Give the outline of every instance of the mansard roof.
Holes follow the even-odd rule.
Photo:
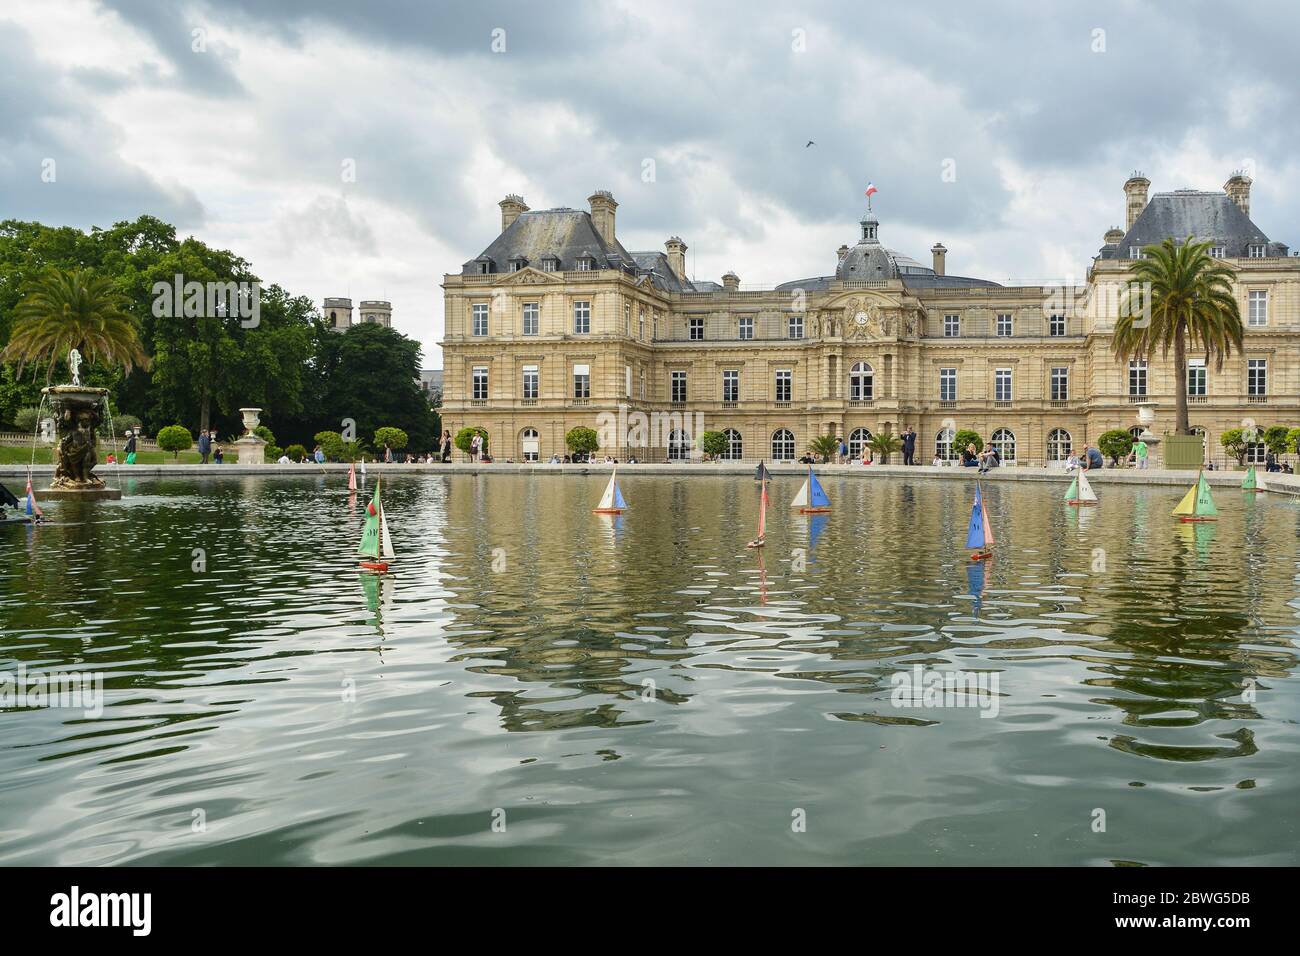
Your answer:
[[[1185,189],[1154,194],[1120,242],[1103,246],[1099,257],[1103,259],[1128,259],[1130,249],[1160,243],[1167,238],[1182,240],[1190,235],[1199,241],[1209,241],[1224,248],[1224,256],[1230,258],[1246,258],[1251,245],[1264,245],[1267,256],[1286,256],[1289,248],[1283,243],[1270,241],[1264,233],[1226,193]]]

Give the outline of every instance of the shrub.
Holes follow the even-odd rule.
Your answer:
[[[1300,454],[1300,428],[1292,428],[1287,433],[1287,451],[1294,453]]]
[[[600,449],[597,431],[588,427],[578,426],[569,430],[565,436],[565,444],[575,455],[589,455]]]
[[[725,433],[716,431],[705,431],[702,436],[702,451],[711,458],[718,458],[726,452],[728,447],[728,440]]]
[[[158,433],[156,437],[157,446],[161,449],[167,451],[172,451],[174,455],[174,460],[178,458],[179,451],[189,449],[193,443],[192,437],[186,428],[178,424],[164,427]]]
[[[462,428],[457,433],[454,439],[454,446],[465,453],[470,453],[472,439],[474,434],[480,435],[482,439],[482,450],[483,454],[488,454],[488,434],[485,429],[476,426]]]
[[[39,411],[37,407],[25,407],[17,410],[14,416],[14,421],[17,431],[27,435],[32,435],[36,433],[39,417]]]
[[[1286,454],[1290,445],[1290,433],[1285,426],[1273,426],[1266,429],[1263,436],[1263,441],[1269,451],[1276,455]]]
[[[808,450],[824,461],[828,461],[838,453],[839,443],[839,438],[832,434],[822,434],[814,437],[810,440]]]
[[[1098,439],[1098,449],[1105,455],[1111,458],[1112,465],[1117,467],[1120,459],[1128,456],[1133,446],[1133,440],[1130,434],[1122,429],[1112,429],[1101,434]]]
[[[266,442],[269,447],[275,444],[275,437],[272,431],[266,425],[258,425],[253,431],[254,435]]]
[[[341,460],[344,453],[344,443],[340,433],[331,431],[320,431],[313,436],[314,442],[321,447],[327,459]]]
[[[888,464],[891,455],[900,451],[902,447],[902,437],[894,434],[887,426],[881,432],[872,435],[867,444],[872,451],[874,456],[879,458],[881,464]],[[979,441],[978,436],[975,436],[975,441]],[[969,434],[974,435],[971,431]]]
[[[287,447],[283,452],[294,462],[300,462],[308,457],[308,452],[303,445],[294,443]]]
[[[1224,431],[1220,436],[1220,442],[1229,455],[1233,456],[1239,465],[1243,464],[1248,447],[1241,427]]]
[[[400,428],[392,427],[380,427],[374,434],[374,443],[376,448],[382,448],[386,445],[397,451],[407,447],[409,440],[408,434]]]
[[[966,448],[968,444],[973,444],[977,453],[983,450],[984,443],[978,433],[969,429],[963,429],[957,431],[954,437],[953,449],[955,454],[959,456]]]

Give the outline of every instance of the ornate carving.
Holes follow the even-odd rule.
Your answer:
[[[82,490],[104,488],[104,481],[92,473],[98,461],[96,430],[100,426],[105,390],[75,386],[55,386],[44,390],[49,397],[54,410],[58,442],[54,450],[55,475],[51,488]]]

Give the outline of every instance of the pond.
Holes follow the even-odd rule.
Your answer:
[[[746,477],[622,475],[629,511],[619,518],[592,515],[606,476],[465,475],[384,477],[384,501],[396,552],[395,573],[381,579],[357,573],[356,548],[368,495],[349,496],[343,476],[135,479],[121,503],[51,504],[45,527],[0,526],[0,672],[102,674],[103,708],[33,707],[0,711],[0,864],[1066,864],[1297,864],[1300,728],[1297,674],[1299,509],[1293,500],[1219,490],[1217,524],[1181,524],[1169,515],[1184,489],[1098,485],[1100,505],[1079,514],[1045,483],[986,482],[983,492],[999,542],[992,562],[972,564],[963,548],[973,489],[965,481],[825,477],[834,512],[809,518],[790,509],[798,478],[774,480],[765,550],[746,550],[757,520],[757,485]]]

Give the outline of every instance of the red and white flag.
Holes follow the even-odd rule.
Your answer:
[[[31,473],[29,468],[26,487],[26,512],[28,516],[35,517],[43,517],[43,512],[37,503],[32,486]]]
[[[878,191],[873,182],[869,182],[865,192],[865,196],[869,198]]]

